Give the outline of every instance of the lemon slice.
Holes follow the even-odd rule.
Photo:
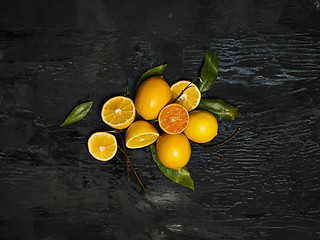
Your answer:
[[[101,113],[102,120],[108,125],[116,129],[122,129],[126,128],[134,121],[136,112],[135,109],[134,103],[130,98],[122,96],[118,96],[110,99],[104,104]]]
[[[126,133],[125,139],[127,148],[133,149],[140,148],[147,146],[151,144],[156,141],[159,136],[159,134],[156,128],[150,123],[146,121],[140,120],[131,124],[127,130]]]
[[[201,93],[197,86],[189,81],[185,80],[180,80],[182,81],[177,82],[171,86],[171,101],[177,100],[174,102],[180,104],[183,106],[188,110],[186,111],[191,111],[195,109],[199,105],[201,98]],[[185,88],[187,88],[178,99],[177,98]]]
[[[91,155],[96,159],[102,161],[107,161],[113,158],[115,155],[117,151],[117,142],[115,136],[109,133],[105,132],[95,132],[97,133],[92,134],[88,140],[88,149]]]

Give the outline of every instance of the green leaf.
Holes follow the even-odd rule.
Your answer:
[[[144,81],[149,78],[153,76],[161,76],[163,72],[167,65],[168,64],[164,64],[162,65],[161,65],[154,67],[150,69],[144,73],[142,74],[137,83],[136,88],[136,92],[140,86],[143,82]]]
[[[207,50],[206,51],[204,58],[204,62],[203,66],[201,70],[200,77],[199,90],[202,92],[204,92],[208,90],[215,84],[218,73],[218,63],[217,56]]]
[[[88,101],[90,102],[86,102],[82,103],[73,109],[69,115],[67,117],[63,123],[63,124],[59,125],[62,126],[60,127],[75,123],[79,121],[86,116],[90,109],[93,104],[93,101]]]
[[[233,120],[237,117],[241,116],[237,108],[227,103],[221,99],[201,99],[197,109],[199,109],[206,110],[210,112],[217,118],[224,120]]]
[[[175,170],[165,167],[160,161],[157,155],[156,148],[154,144],[151,144],[150,147],[152,154],[153,158],[161,172],[171,180],[174,182],[186,187],[187,187],[194,191],[194,184],[189,172],[186,167],[181,168],[177,170]]]

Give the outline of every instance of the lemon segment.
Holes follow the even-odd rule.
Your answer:
[[[125,139],[127,148],[134,149],[141,148],[149,145],[156,141],[159,136],[159,134],[157,130],[152,124],[148,122],[143,120],[139,120],[131,124],[127,130],[126,133]]]

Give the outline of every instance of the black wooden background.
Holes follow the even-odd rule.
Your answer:
[[[184,239],[320,239],[320,233],[320,54],[320,0],[284,0],[256,1],[252,0],[148,1],[81,0],[77,1],[1,0],[0,6],[0,239],[36,239],[47,240],[80,239]],[[97,161],[89,155],[86,145],[88,137],[94,132],[109,129],[100,119],[100,108],[109,97],[123,94],[125,87],[132,91],[140,75],[153,66],[168,63],[164,76],[170,84],[182,79],[193,79],[198,76],[206,49],[216,54],[219,62],[219,76],[215,86],[205,96],[221,98],[239,108],[242,116],[233,121],[219,121],[219,134],[209,146],[228,137],[240,126],[240,132],[233,140],[215,149],[215,153],[223,154],[229,163],[218,160],[192,144],[192,158],[187,166],[195,183],[195,192],[169,181],[159,170],[151,157],[149,148],[131,151],[132,162],[148,190],[145,194],[132,174],[132,182],[127,182],[125,158],[119,151],[113,160],[106,163]],[[88,115],[80,122],[63,128],[58,127],[76,104],[93,99],[94,104]]]

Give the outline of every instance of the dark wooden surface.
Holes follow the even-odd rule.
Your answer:
[[[0,239],[38,239],[45,240],[80,239],[278,239],[320,239],[320,234],[320,119],[320,26],[320,2],[311,0],[275,1],[104,1],[100,0],[84,1],[5,1],[0,1],[0,133]],[[132,174],[133,182],[127,182],[125,160],[120,151],[112,161],[105,163],[94,160],[87,151],[86,143],[89,136],[95,131],[108,129],[99,116],[102,104],[110,97],[121,94],[126,86],[133,90],[137,80],[144,71],[159,64],[169,63],[164,75],[170,84],[181,79],[194,79],[199,73],[205,48],[218,55],[220,70],[216,85],[205,97],[219,97],[239,107],[242,117],[232,121],[219,121],[219,134],[209,146],[229,136],[240,126],[240,131],[236,138],[215,150],[231,162],[226,163],[212,157],[192,143],[192,158],[187,166],[195,183],[195,192],[171,182],[157,168],[152,159],[149,148],[131,151],[132,161],[148,191],[144,193]],[[61,128],[59,126],[71,109],[79,103],[91,99],[95,103],[86,118],[76,124]]]

